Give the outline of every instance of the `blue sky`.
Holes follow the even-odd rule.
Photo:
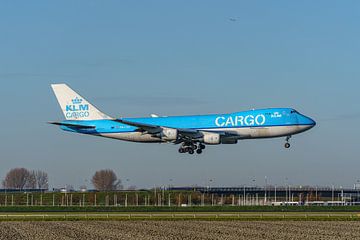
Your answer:
[[[71,184],[75,187],[88,183],[97,169],[111,168],[123,179],[130,179],[123,184],[149,187],[171,184],[180,185],[208,185],[211,178],[214,185],[231,185],[254,184],[263,185],[266,175],[270,184],[325,185],[350,186],[360,178],[360,149],[358,145],[360,111],[359,107],[360,45],[360,3],[356,1],[57,1],[1,1],[0,6],[0,99],[1,103],[0,178],[11,168],[20,167],[43,170],[49,173],[51,186],[57,187]],[[67,133],[47,124],[47,121],[64,119],[50,88],[50,83],[65,82],[109,115],[131,117],[146,116],[153,112],[162,115],[177,115],[228,112],[267,107],[293,107],[318,121],[317,127],[308,132],[293,138],[291,151],[283,148],[284,139],[242,141],[236,145],[209,147],[203,156],[179,155],[175,145],[137,144]]]

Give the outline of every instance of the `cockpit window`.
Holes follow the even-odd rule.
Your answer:
[[[292,110],[291,113],[299,113],[295,110]]]

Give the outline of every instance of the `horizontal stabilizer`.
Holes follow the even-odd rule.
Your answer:
[[[65,123],[57,122],[49,122],[49,124],[57,125],[61,126],[70,127],[68,128],[83,129],[94,129],[97,127],[93,126],[86,125],[76,124]]]

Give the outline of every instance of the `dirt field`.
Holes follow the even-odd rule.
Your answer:
[[[360,239],[360,222],[310,221],[277,221],[273,222],[269,221],[265,222],[219,221],[104,221],[46,222],[37,221],[35,222],[0,222],[0,239],[91,239],[191,239],[195,240],[200,239],[244,239],[248,240],[259,239],[287,239],[298,240],[310,239],[314,240],[319,239]]]

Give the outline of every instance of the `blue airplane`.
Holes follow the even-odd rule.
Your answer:
[[[285,149],[290,147],[289,139],[293,135],[301,133],[310,129],[316,125],[315,121],[291,108],[274,108],[244,111],[225,114],[217,114],[203,115],[160,117],[153,114],[149,117],[139,118],[112,118],[100,111],[68,86],[65,84],[51,84],[52,88],[57,98],[66,120],[59,122],[48,122],[60,126],[62,130],[78,133],[117,139],[126,141],[152,143],[167,143],[180,144],[179,152],[192,154],[196,153],[201,154],[206,145],[231,144],[236,144],[239,140],[265,138],[286,137]]]

